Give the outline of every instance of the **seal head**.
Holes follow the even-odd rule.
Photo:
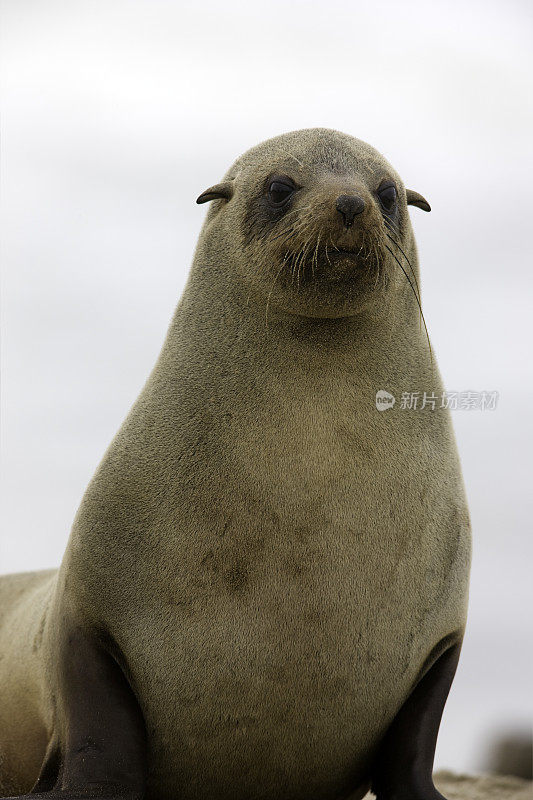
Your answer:
[[[371,146],[350,136],[329,129],[310,129],[286,134],[269,140],[251,149],[237,160],[220,183],[202,193],[196,202],[214,201],[207,218],[201,239],[208,250],[223,252],[255,291],[267,298],[269,304],[292,313],[312,317],[337,317],[354,315],[403,284],[405,278],[399,270],[397,249],[391,252],[391,236],[400,248],[417,259],[407,209],[408,203],[430,211],[429,204],[420,194],[405,188],[399,176],[387,161]]]

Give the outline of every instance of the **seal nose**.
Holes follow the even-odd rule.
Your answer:
[[[364,210],[365,206],[364,200],[360,197],[356,195],[342,195],[337,198],[336,204],[336,208],[343,217],[345,227],[348,228],[352,226],[356,215],[360,214]]]

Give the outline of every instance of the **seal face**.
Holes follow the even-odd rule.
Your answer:
[[[356,314],[372,303],[379,304],[398,282],[398,266],[391,248],[391,236],[397,238],[400,245],[407,246],[405,227],[409,197],[398,175],[378,152],[361,141],[330,131],[319,129],[289,134],[250,151],[236,162],[223,183],[200,196],[198,202],[223,198],[212,214],[220,217],[218,224],[224,227],[231,218],[229,240],[233,242],[235,228],[240,229],[240,250],[235,259],[248,280],[260,293],[267,295],[269,304],[293,313],[313,317],[336,317]]]

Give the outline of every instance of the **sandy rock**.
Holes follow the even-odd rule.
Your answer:
[[[483,775],[479,776],[459,775],[446,771],[440,771],[434,775],[436,788],[449,800],[533,800],[533,783],[519,778],[497,775]],[[374,794],[367,794],[363,800],[374,800]]]
[[[515,777],[496,775],[484,775],[478,776],[456,775],[447,771],[441,771],[435,774],[435,783],[440,792],[449,800],[533,800],[533,783]]]

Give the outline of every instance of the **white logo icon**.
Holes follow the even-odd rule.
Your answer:
[[[395,403],[395,396],[384,390],[379,390],[376,394],[375,401],[376,407],[378,411],[385,411],[393,407]]]

